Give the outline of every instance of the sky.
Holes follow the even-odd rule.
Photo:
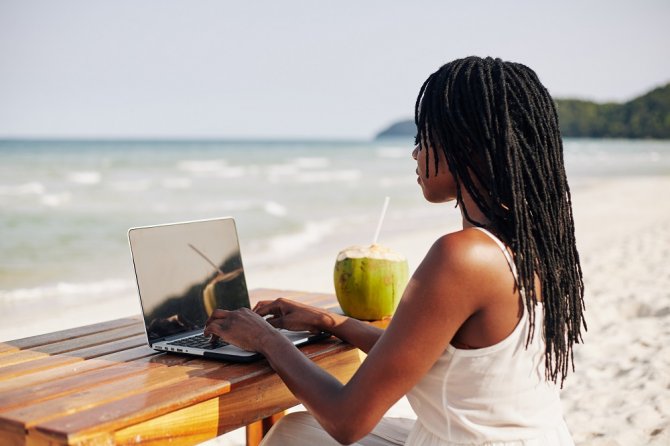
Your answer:
[[[429,75],[449,60],[471,55],[490,56],[523,63],[533,68],[554,97],[571,97],[602,101],[626,101],[670,81],[670,0],[461,1],[350,1],[283,0],[279,1],[71,0],[0,0],[0,138],[94,138],[369,139],[398,119],[411,119],[418,89]]]

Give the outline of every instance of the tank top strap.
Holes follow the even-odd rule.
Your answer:
[[[507,261],[516,281],[518,282],[518,276],[516,266],[514,262],[513,258],[506,245],[496,236],[488,230],[482,227],[474,227],[490,237],[499,247],[503,253]]]

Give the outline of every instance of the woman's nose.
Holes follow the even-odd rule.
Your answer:
[[[417,160],[418,153],[419,149],[419,145],[417,144],[412,152],[412,158],[415,160]]]

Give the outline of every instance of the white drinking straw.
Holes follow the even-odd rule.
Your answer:
[[[375,233],[373,240],[373,245],[377,244],[377,242],[387,209],[389,204],[390,198],[389,196],[386,196],[385,199],[381,214],[379,220]]]
[[[198,254],[218,272],[223,275],[225,275],[225,273],[218,267],[202,252],[193,245],[189,243],[188,242],[188,246]]]

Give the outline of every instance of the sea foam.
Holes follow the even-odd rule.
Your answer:
[[[340,182],[346,182],[355,181],[361,178],[362,174],[359,170],[341,170],[329,171],[325,170],[321,171],[312,171],[300,173],[293,178],[296,181],[300,183],[317,183]]]
[[[406,148],[388,147],[379,147],[376,152],[377,157],[382,158],[388,158],[392,159],[408,157],[412,154],[409,148],[405,149]]]
[[[177,164],[177,169],[191,173],[198,174],[217,173],[224,169],[228,165],[225,159],[213,159],[211,160],[189,160],[179,161]]]
[[[271,215],[281,217],[287,215],[287,211],[286,207],[274,201],[270,201],[265,203],[263,207],[265,212]]]
[[[102,174],[97,171],[76,171],[74,172],[70,172],[67,176],[69,181],[77,184],[88,185],[92,185],[100,183],[102,178]]]
[[[135,285],[131,280],[115,279],[108,279],[94,282],[83,282],[79,283],[65,282],[29,288],[22,288],[7,290],[0,290],[0,302],[8,303],[14,301],[38,300],[47,298],[53,301],[68,299],[76,300],[82,298],[92,299],[96,297],[109,296],[122,293],[134,293]]]
[[[29,195],[40,195],[44,193],[46,189],[44,185],[40,182],[31,182],[18,185],[0,185],[0,195],[14,196]]]
[[[271,264],[275,262],[280,261],[303,252],[309,248],[318,244],[331,234],[336,227],[336,221],[327,220],[329,221],[308,221],[303,225],[301,230],[294,232],[281,234],[265,240],[255,242],[250,244],[251,254],[245,257],[253,264],[258,263],[266,263]]]
[[[69,192],[60,192],[62,193],[47,194],[42,197],[41,200],[43,204],[49,207],[59,207],[71,201],[73,195]]]

